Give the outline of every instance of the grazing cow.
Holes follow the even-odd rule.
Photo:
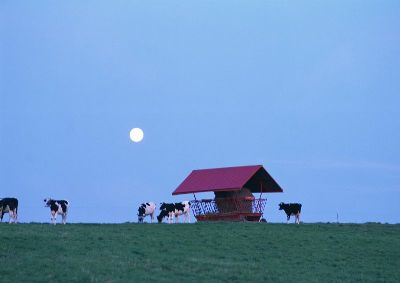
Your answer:
[[[65,200],[54,200],[50,198],[46,198],[45,200],[44,198],[45,207],[50,207],[51,213],[51,223],[55,225],[56,225],[56,218],[59,213],[62,217],[62,223],[66,225],[66,221],[68,210],[69,202]]]
[[[9,213],[9,223],[17,223],[17,222],[18,200],[15,198],[2,198],[4,199],[0,199],[0,222],[2,222],[4,214],[7,213]]]
[[[154,216],[155,211],[156,207],[155,203],[151,202],[146,202],[148,203],[143,203],[139,206],[138,211],[138,221],[139,223],[143,223],[144,218],[148,215],[150,215],[151,219],[151,223],[153,222]]]
[[[172,223],[172,220],[174,216],[175,209],[175,205],[172,203],[166,203],[164,202],[160,204],[160,213],[157,217],[158,222],[161,223],[164,217],[168,217],[168,223]]]
[[[299,224],[300,220],[300,216],[302,204],[296,203],[292,203],[286,204],[282,202],[279,205],[279,210],[284,210],[287,216],[287,223],[289,222],[290,218],[290,216],[294,215],[295,217],[295,223]]]
[[[190,205],[189,201],[184,201],[180,203],[161,203],[160,206],[160,213],[158,217],[157,218],[159,223],[161,223],[163,218],[167,216],[168,218],[168,223],[172,223],[172,220],[174,216],[175,218],[175,222],[178,223],[179,222],[179,218],[177,218],[181,215],[184,215],[185,219],[184,221],[187,223],[189,222],[190,224]]]

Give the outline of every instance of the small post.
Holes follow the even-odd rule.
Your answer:
[[[257,212],[261,212],[260,220],[259,220],[260,222],[262,217],[263,219],[263,211],[261,211],[261,200],[262,202],[261,198],[263,193],[263,188],[262,183],[260,180],[260,185],[261,191],[257,207],[257,211],[255,212],[259,213]]]

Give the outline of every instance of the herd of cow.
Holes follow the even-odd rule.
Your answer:
[[[179,223],[179,216],[183,216],[186,223],[190,223],[190,201],[182,201],[184,202],[172,203],[161,203],[159,208],[160,212],[157,217],[158,223],[161,223],[165,217],[168,223],[173,223],[175,218],[175,223]],[[66,220],[68,212],[69,202],[65,200],[56,200],[49,198],[45,198],[44,201],[45,207],[50,207],[51,217],[51,223],[55,225],[58,214],[62,216],[62,223],[66,225]],[[0,200],[0,222],[2,222],[5,213],[9,213],[9,223],[17,223],[18,209],[18,199],[14,198],[4,198]],[[156,209],[156,206],[154,202],[148,202],[140,204],[137,215],[139,224],[143,222],[146,216],[150,216],[151,222],[153,222]],[[289,221],[291,216],[295,216],[295,221],[298,225],[300,222],[301,204],[295,203],[286,204],[282,202],[279,205],[279,210],[284,210],[287,216],[287,221]]]
[[[185,201],[177,203],[164,203],[166,202],[161,203],[159,208],[160,212],[157,217],[158,223],[162,222],[164,218],[167,218],[168,223],[172,223],[175,217],[175,223],[179,223],[179,216],[184,216],[184,222],[190,223],[190,201]],[[139,206],[138,211],[138,222],[141,224],[146,216],[150,216],[151,222],[153,222],[156,206],[154,202],[146,202],[148,203],[143,203]]]
[[[160,203],[160,213],[157,217],[158,222],[161,223],[167,217],[168,223],[172,223],[174,218],[177,224],[179,221],[178,217],[182,215],[184,216],[184,222],[190,223],[190,201],[185,201],[178,203]],[[69,204],[68,200],[55,200],[47,197],[44,201],[45,207],[50,207],[51,217],[51,223],[55,225],[58,214],[62,216],[62,224],[66,224]],[[4,198],[0,200],[0,222],[2,222],[5,213],[9,213],[9,223],[17,223],[18,211],[18,199],[14,198]],[[152,223],[154,218],[156,207],[155,202],[147,202],[140,205],[138,209],[138,222],[141,224],[146,216],[150,216]]]
[[[50,207],[51,215],[51,223],[56,224],[57,215],[62,215],[62,223],[66,225],[66,218],[67,216],[69,203],[65,200],[54,200],[50,198],[46,198],[44,201],[46,207]],[[0,222],[2,222],[5,213],[9,213],[9,223],[17,223],[18,213],[18,199],[14,198],[4,198],[0,200]]]

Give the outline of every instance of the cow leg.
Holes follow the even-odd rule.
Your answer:
[[[13,212],[10,208],[9,213],[9,224],[11,224],[13,219]]]
[[[15,208],[14,213],[14,223],[17,223],[17,218],[18,216],[17,212],[17,208]]]
[[[10,207],[9,214],[9,221],[10,225],[12,223],[16,223],[16,209],[11,209]]]
[[[290,216],[291,215],[287,215],[287,224],[289,224]]]
[[[9,213],[10,219],[9,218],[9,223],[14,223],[14,225],[17,221],[17,214],[16,209],[12,210],[10,209]]]
[[[66,213],[63,213],[62,216],[62,222],[65,226],[66,222],[66,217],[67,217]]]
[[[18,217],[17,213],[17,209],[15,207],[14,211],[13,215],[14,213],[13,217],[14,215],[13,220],[15,221],[13,221],[15,225],[17,222],[17,215]]]
[[[51,223],[55,225],[56,225],[56,215],[57,215],[55,211],[51,211]]]
[[[150,214],[151,222],[152,223],[153,223],[154,213],[154,212]]]
[[[296,216],[296,219],[298,225],[300,221],[300,214],[299,212]]]

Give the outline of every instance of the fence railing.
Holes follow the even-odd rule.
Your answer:
[[[253,197],[244,197],[242,198],[221,198],[211,199],[193,200],[190,202],[192,211],[194,216],[201,215],[223,214],[226,213],[244,213],[242,214],[251,213],[261,213],[262,215],[267,199],[256,199]]]

